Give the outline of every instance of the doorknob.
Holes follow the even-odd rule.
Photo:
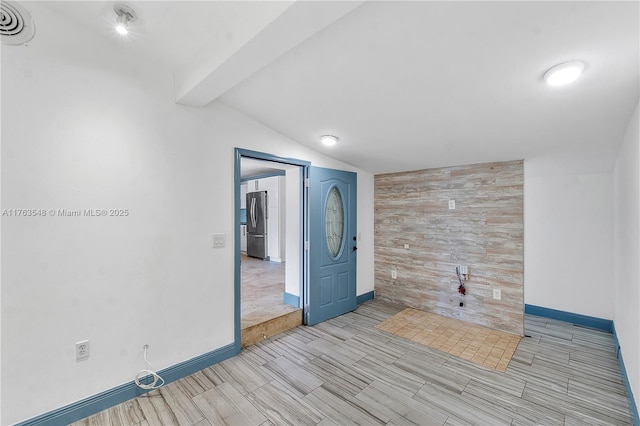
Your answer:
[[[357,246],[353,246],[353,251],[356,251],[358,249]]]

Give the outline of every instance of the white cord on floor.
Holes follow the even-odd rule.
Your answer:
[[[137,386],[143,389],[148,390],[157,389],[163,386],[165,382],[163,378],[154,371],[153,372],[151,364],[148,360],[147,355],[148,345],[144,345],[144,358],[147,368],[140,371],[136,376],[134,380]],[[140,382],[141,375],[147,376],[149,375],[153,376],[153,381],[149,384],[145,384]]]

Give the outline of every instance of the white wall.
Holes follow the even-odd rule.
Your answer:
[[[357,204],[358,249],[357,254],[358,258],[357,269],[357,294],[362,295],[369,292],[374,291],[374,202],[374,176],[367,173],[358,173],[357,180],[358,191]]]
[[[280,201],[279,203],[278,216],[279,221],[278,226],[279,250],[279,256],[282,262],[286,262],[286,220],[287,216],[286,205],[287,200],[286,199],[287,194],[286,191],[286,176],[282,176],[278,178],[278,190]]]
[[[362,237],[358,268],[358,294],[373,286],[373,177],[295,143],[217,102],[201,110],[174,104],[172,78],[127,53],[126,46],[98,38],[38,3],[29,3],[29,8],[39,30],[29,47],[2,47],[2,209],[129,209],[127,217],[2,217],[1,325],[2,329],[2,425],[18,422],[130,381],[143,366],[142,345],[150,344],[150,359],[158,370],[227,345],[233,341],[233,318],[234,146],[310,161],[318,166],[359,171],[358,221]],[[91,358],[76,364],[74,342],[85,339],[91,340]],[[225,233],[227,246],[218,250],[211,248],[211,233]],[[35,341],[39,350],[25,352]]]
[[[283,202],[286,195],[282,189],[280,183],[280,176],[274,176],[258,180],[260,191],[267,191],[267,254],[272,262],[281,262],[285,261],[282,257],[284,253],[282,250],[285,242],[283,238],[284,232],[282,225],[282,217],[285,213],[283,209],[285,204]]]
[[[614,322],[630,384],[635,397],[636,405],[640,407],[640,338],[639,334],[640,316],[638,312],[640,307],[640,156],[640,118],[640,103],[636,108],[628,127],[614,170],[615,184],[615,228],[614,245],[615,261],[614,266],[615,288],[615,311]]]
[[[613,319],[614,307],[613,264],[613,178],[611,172],[589,173],[571,168],[556,167],[552,161],[536,160],[525,160],[525,303],[602,318]]]
[[[286,174],[284,179],[286,195],[285,202],[286,219],[285,223],[286,231],[285,230],[286,237],[285,248],[286,252],[285,277],[285,292],[295,296],[300,296],[300,288],[301,284],[300,275],[301,271],[300,266],[301,238],[301,198],[300,194],[301,188],[301,182],[300,167],[294,166],[286,167]]]
[[[638,331],[640,320],[640,268],[638,260],[640,256],[640,157],[639,104],[631,119],[613,171],[599,170],[588,172],[593,167],[554,160],[536,159],[525,161],[525,303],[613,320],[621,347],[621,351],[636,403],[640,406],[640,337]]]

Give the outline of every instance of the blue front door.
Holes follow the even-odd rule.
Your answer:
[[[308,287],[305,293],[305,324],[312,325],[351,311],[356,308],[356,238],[357,234],[356,221],[356,196],[357,182],[355,173],[315,167],[309,167],[309,274]]]

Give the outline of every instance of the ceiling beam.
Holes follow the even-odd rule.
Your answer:
[[[199,107],[205,106],[288,51],[361,5],[365,1],[296,1],[262,29],[256,31],[255,36],[217,65],[201,66],[194,66],[185,72],[175,76],[176,102],[185,105]]]

